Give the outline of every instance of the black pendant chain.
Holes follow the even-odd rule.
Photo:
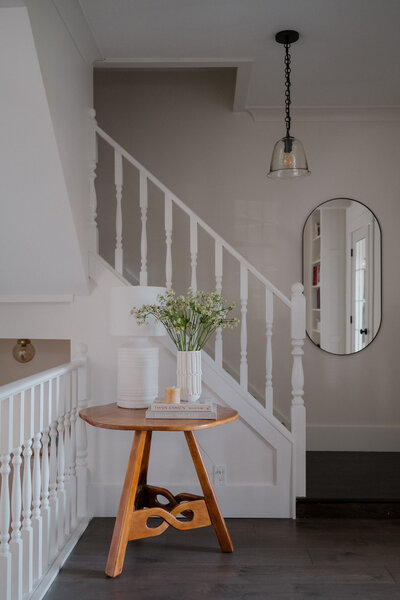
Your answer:
[[[285,57],[284,61],[285,65],[285,114],[286,134],[286,138],[290,138],[290,133],[291,119],[290,112],[291,98],[290,91],[291,83],[290,78],[291,70],[290,65],[291,61],[291,57],[289,52],[290,44],[285,44]]]

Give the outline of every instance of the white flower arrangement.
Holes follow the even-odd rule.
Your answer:
[[[200,291],[195,293],[190,288],[186,296],[176,296],[173,290],[169,290],[157,296],[158,304],[144,305],[139,308],[134,307],[131,311],[139,324],[144,324],[150,315],[163,324],[169,336],[180,351],[197,351],[203,348],[213,333],[219,328],[231,328],[238,325],[239,320],[235,318],[228,318],[228,313],[234,308],[235,304],[226,304],[221,294],[214,292],[208,293]]]

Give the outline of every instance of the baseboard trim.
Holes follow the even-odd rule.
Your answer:
[[[89,524],[91,517],[82,520],[74,531],[61,551],[41,578],[34,590],[25,600],[42,600],[65,562]]]
[[[327,451],[396,452],[400,452],[400,426],[341,426],[309,425],[307,428],[307,451]]]

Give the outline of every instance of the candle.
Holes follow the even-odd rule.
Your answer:
[[[172,387],[170,388],[166,388],[165,391],[165,403],[170,404],[176,404],[180,403],[180,388]]]

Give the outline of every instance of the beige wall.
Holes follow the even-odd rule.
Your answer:
[[[293,134],[301,139],[306,149],[312,174],[309,178],[293,181],[273,181],[265,178],[273,144],[285,132],[282,123],[254,122],[249,114],[231,112],[234,75],[230,70],[190,72],[149,72],[99,71],[95,73],[95,105],[99,125],[146,166],[288,296],[292,282],[302,280],[301,232],[308,214],[320,203],[333,197],[349,197],[363,202],[374,212],[381,224],[383,237],[383,317],[381,330],[373,343],[360,354],[344,357],[326,354],[307,340],[305,345],[306,403],[308,414],[308,442],[310,448],[378,450],[400,449],[400,381],[398,375],[396,344],[399,331],[398,303],[400,284],[396,273],[400,258],[399,230],[400,216],[399,123],[379,122],[336,123],[324,122],[293,123]],[[99,205],[102,254],[111,260],[113,252],[115,198],[112,180],[106,181],[111,172],[112,156],[100,146],[100,157],[109,165],[98,178]],[[264,359],[261,351],[263,320],[262,290],[251,284],[250,311],[253,319],[249,329],[251,369],[250,376],[256,388],[263,389]],[[164,247],[161,198],[151,189],[150,210],[150,284],[161,284],[163,279]],[[274,345],[275,349],[274,372],[277,407],[287,416],[290,402],[289,369],[289,345],[277,335],[283,316],[278,315]],[[127,177],[124,212],[131,223],[138,220],[136,174],[130,172]],[[203,267],[199,266],[199,286],[211,286],[212,250],[206,238],[199,238]],[[128,265],[133,275],[138,273],[139,230],[136,224],[125,238]],[[187,223],[174,214],[174,239],[180,238],[180,245],[188,244]],[[177,254],[175,245],[175,256],[181,267],[180,285],[188,284],[189,266],[188,251]],[[224,292],[234,297],[234,267],[226,262]],[[239,336],[237,330],[231,337],[229,346],[233,347]],[[287,338],[287,325],[281,325]]]
[[[17,339],[0,339],[0,386],[32,375],[70,361],[70,340],[55,340],[35,339],[31,340],[36,352],[34,357],[29,363],[20,363],[15,360],[12,354],[12,351],[16,343]]]

